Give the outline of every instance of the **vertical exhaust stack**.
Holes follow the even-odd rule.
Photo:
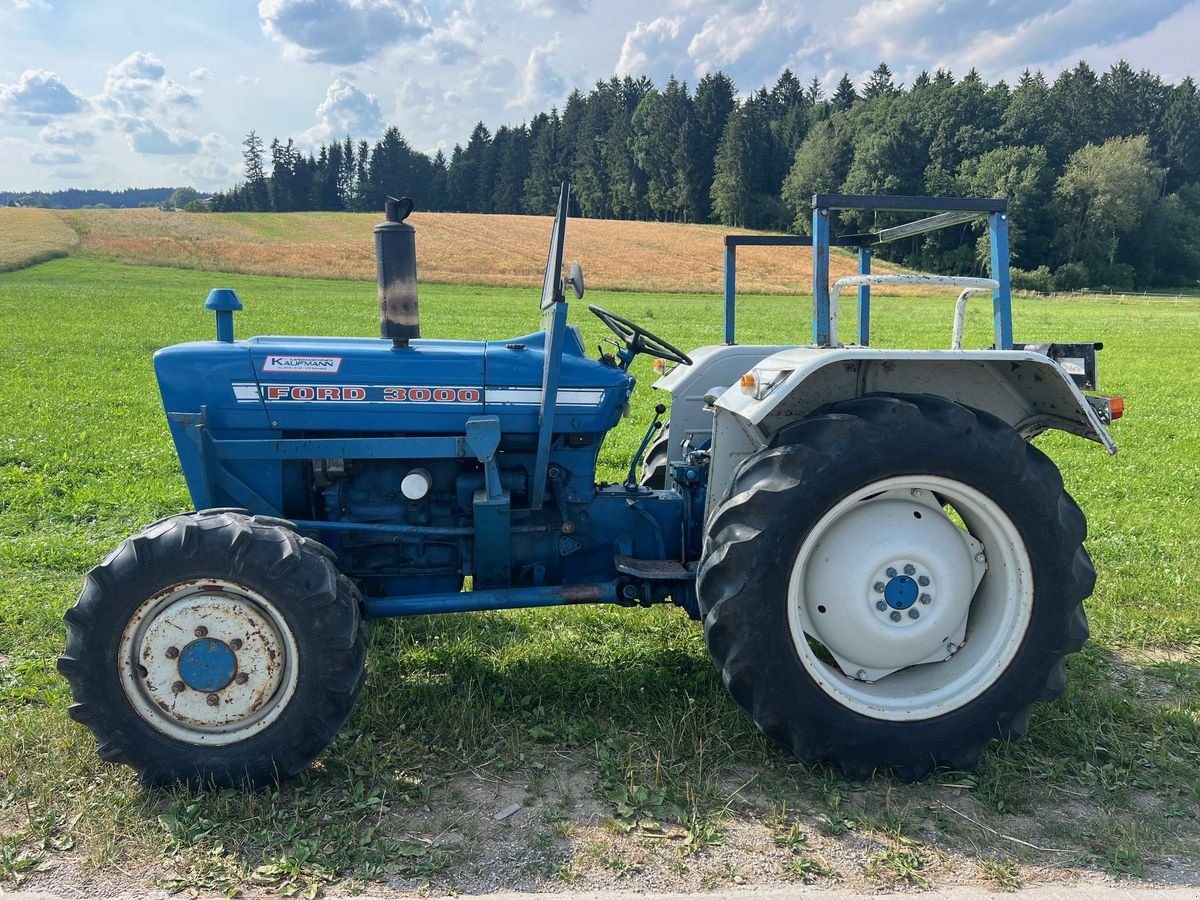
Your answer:
[[[407,348],[411,339],[420,338],[415,245],[415,229],[403,220],[412,212],[414,204],[410,198],[397,199],[390,197],[385,201],[385,221],[374,227],[376,251],[381,337],[392,340],[396,349]]]

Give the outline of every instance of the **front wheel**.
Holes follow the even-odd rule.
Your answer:
[[[854,778],[886,766],[908,779],[923,777],[937,764],[972,769],[988,740],[1024,734],[1033,702],[1055,698],[1065,687],[1064,656],[1081,648],[1088,632],[1082,605],[1096,578],[1083,544],[1087,524],[1052,462],[1007,425],[986,413],[931,396],[876,395],[832,405],[779,433],[772,445],[743,462],[725,501],[710,519],[698,588],[708,647],[733,697],[762,729],[807,762],[833,761]]]
[[[67,648],[58,665],[70,684],[74,700],[69,713],[96,733],[101,758],[133,766],[147,785],[181,781],[227,785],[261,785],[302,770],[326,747],[350,713],[363,679],[367,637],[359,612],[359,594],[350,581],[336,571],[327,549],[296,534],[285,522],[232,511],[216,510],[167,519],[126,540],[88,574],[77,604],[67,612]]]

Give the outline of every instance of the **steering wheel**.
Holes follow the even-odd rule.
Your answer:
[[[690,366],[692,362],[691,358],[668,342],[629,320],[610,311],[595,305],[589,305],[588,309],[616,334],[618,338],[624,342],[631,354],[642,353],[668,361]]]

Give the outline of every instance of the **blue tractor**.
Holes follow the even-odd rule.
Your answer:
[[[501,340],[454,341],[420,338],[411,202],[391,200],[376,232],[381,338],[233,337],[234,291],[214,290],[205,306],[216,313],[217,338],[160,349],[154,361],[165,410],[196,512],[172,516],[127,539],[87,574],[78,602],[66,614],[67,646],[58,664],[74,692],[70,714],[95,732],[102,758],[131,765],[146,783],[262,784],[301,771],[325,748],[349,715],[364,681],[370,618],[585,603],[643,606],[671,601],[703,624],[710,653],[733,698],[764,732],[809,763],[830,762],[857,778],[880,766],[915,780],[939,764],[970,769],[989,740],[1023,734],[1034,702],[1053,698],[1064,689],[1064,656],[1079,649],[1089,633],[1082,606],[1095,577],[1084,545],[1085,521],[1051,461],[1028,442],[1048,427],[1074,432],[1114,449],[1105,427],[1119,411],[1115,398],[1083,396],[1095,379],[1095,346],[1012,344],[1004,201],[818,196],[814,199],[814,340],[809,346],[745,346],[733,342],[733,247],[749,238],[727,241],[727,342],[686,353],[639,325],[601,307],[588,307],[615,333],[614,350],[592,359],[567,316],[566,290],[582,298],[583,275],[577,263],[562,277],[569,190],[564,184],[551,237],[536,332]],[[837,285],[828,285],[828,253],[834,242],[858,245],[861,258],[890,232],[831,240],[828,217],[838,207],[941,211],[906,227],[905,235],[987,215],[993,243],[993,280],[861,274],[848,282],[859,290],[859,326],[869,316],[869,286],[900,277],[961,284],[955,346],[943,351],[872,350],[865,330],[853,346],[837,344]],[[672,396],[670,421],[662,404],[622,483],[596,483],[597,451],[629,405],[636,384],[628,369],[639,353],[674,364],[656,386]],[[961,350],[962,312],[973,289],[992,293],[997,342],[992,350]]]

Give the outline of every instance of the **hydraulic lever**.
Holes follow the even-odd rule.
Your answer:
[[[662,427],[661,417],[666,411],[666,406],[659,402],[655,407],[655,415],[642,441],[633,457],[625,482],[625,487],[630,489],[637,488],[636,471],[648,446],[655,435]]]

